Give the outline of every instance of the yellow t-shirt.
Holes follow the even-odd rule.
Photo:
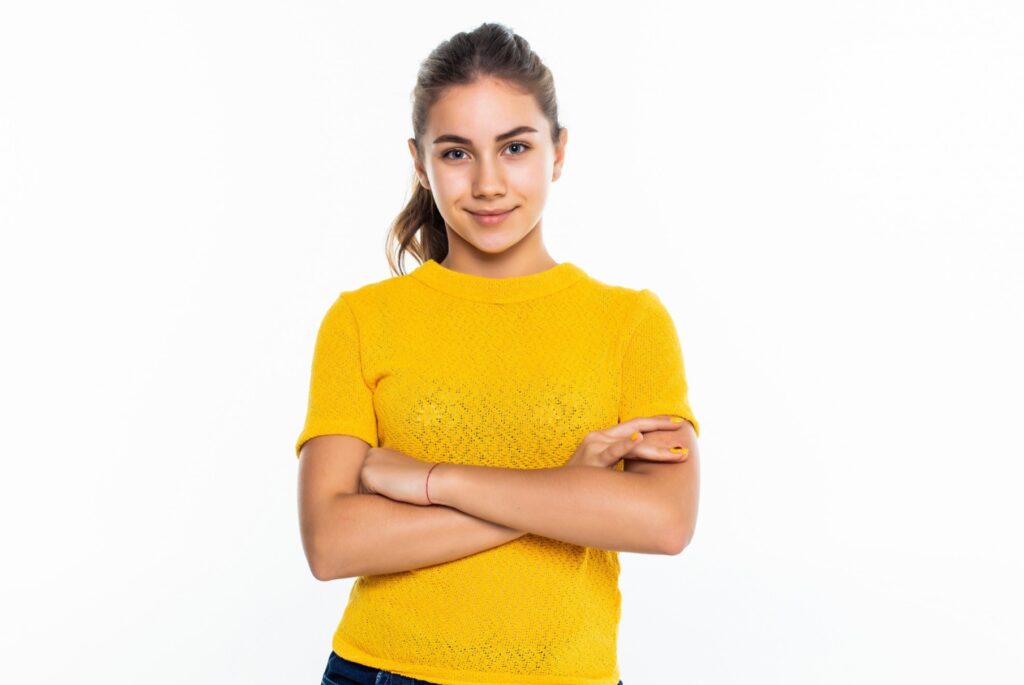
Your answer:
[[[688,418],[699,436],[699,426],[689,406],[683,357],[672,318],[654,292],[604,284],[568,261],[527,276],[493,278],[461,273],[428,259],[411,272],[341,293],[323,318],[315,343],[307,417],[294,450],[314,435],[345,433],[425,461],[526,469],[554,468],[566,463],[587,433],[639,416],[667,414]],[[617,685],[617,637],[620,612],[618,553],[528,534],[513,541],[451,562],[402,572],[357,578],[332,642],[337,655],[369,666],[444,685],[531,683],[551,685]]]

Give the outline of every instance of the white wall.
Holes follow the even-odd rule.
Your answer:
[[[621,664],[624,683],[1017,683],[1024,679],[1021,533],[1024,166],[1023,9],[1014,2],[752,2],[614,5],[473,3],[207,2],[5,3],[0,11],[0,285],[3,317],[0,522],[6,551],[0,596],[5,682],[291,683],[318,682],[352,581],[318,582],[308,572],[298,536],[294,441],[302,425],[315,326],[338,291],[389,276],[382,239],[410,189],[410,94],[419,62],[440,40],[485,21],[502,21],[525,36],[554,72],[569,142],[566,165],[545,213],[545,239],[555,259],[574,261],[602,280],[656,291],[675,316],[702,434],[701,511],[693,544],[678,557],[623,554]]]

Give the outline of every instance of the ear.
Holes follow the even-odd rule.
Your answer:
[[[562,167],[564,162],[565,148],[567,141],[568,132],[567,128],[563,127],[560,133],[558,144],[555,147],[555,159],[553,171],[552,181],[557,181],[561,174]]]
[[[414,170],[421,185],[425,189],[430,190],[428,178],[424,167],[418,156],[415,140],[414,138],[408,138],[408,145],[414,164]]]

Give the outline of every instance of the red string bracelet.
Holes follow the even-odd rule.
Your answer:
[[[433,504],[429,497],[429,478],[432,471],[435,468],[441,463],[439,462],[433,465],[428,471],[425,486],[425,492],[427,501],[429,504]]]

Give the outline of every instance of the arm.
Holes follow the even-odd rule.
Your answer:
[[[578,545],[621,551],[661,554],[671,553],[678,537],[676,510],[665,495],[666,489],[657,485],[657,472],[621,472],[610,469],[578,466],[528,470],[445,463],[434,469],[429,486],[431,500],[497,524]]]
[[[503,544],[526,534],[444,507],[424,507],[392,500],[380,495],[360,493],[359,474],[369,448],[366,441],[349,435],[322,435],[305,442],[300,451],[298,487],[300,523],[303,546],[311,572],[320,580],[400,572],[453,560]]]
[[[317,336],[311,372],[306,421],[295,445],[299,462],[299,517],[303,548],[311,573],[319,580],[400,572],[458,559],[505,543],[526,534],[444,507],[421,507],[359,492],[360,471],[371,446],[377,446],[378,432],[372,390],[362,374],[359,329],[348,300],[341,294],[323,317]]]
[[[661,491],[661,495],[673,512],[672,523],[668,528],[672,531],[673,541],[669,553],[674,555],[682,552],[691,542],[696,526],[699,496],[699,452],[696,433],[692,423],[688,420],[676,431],[657,430],[645,434],[644,441],[650,444],[680,444],[689,451],[685,461],[675,462],[666,462],[627,460],[624,466],[626,472],[648,475]]]
[[[672,491],[653,482],[660,473],[623,473],[610,468],[623,458],[678,460],[669,448],[686,442],[686,433],[674,438],[683,426],[690,427],[680,416],[638,417],[609,428],[588,433],[567,463],[557,468],[530,470],[426,462],[389,448],[374,447],[368,450],[359,472],[359,493],[379,494],[394,501],[425,507],[449,504],[467,514],[504,526],[579,545],[658,553],[670,548],[675,539],[674,530],[667,527],[676,508]],[[456,474],[466,470],[469,477],[484,477],[482,481],[449,487],[441,480],[443,473]],[[510,510],[520,523],[513,526],[492,516],[509,516]],[[660,436],[655,440],[636,441],[642,432]],[[522,497],[532,512],[523,517]],[[463,501],[462,494],[470,492],[478,497]],[[464,508],[477,505],[479,511]],[[435,493],[428,498],[428,489]]]
[[[332,500],[321,514],[317,548],[318,567],[313,574],[320,580],[376,575],[406,571],[451,561],[495,547],[523,536],[525,532],[483,520],[457,510],[441,506],[423,506],[395,501],[377,494],[341,494]]]

